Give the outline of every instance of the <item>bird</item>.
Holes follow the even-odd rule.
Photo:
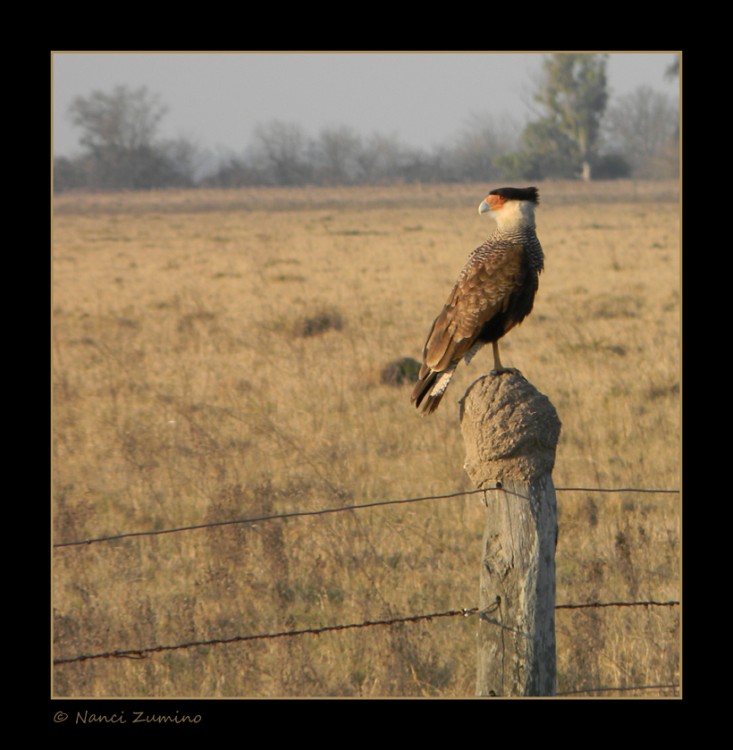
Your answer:
[[[496,231],[470,254],[443,308],[434,321],[423,350],[422,364],[411,397],[411,402],[426,415],[433,413],[439,405],[461,359],[468,363],[485,344],[492,343],[494,362],[493,375],[508,371],[501,363],[498,341],[523,320],[533,309],[539,276],[544,267],[544,253],[536,234],[535,209],[539,203],[539,190],[535,187],[501,187],[491,191],[479,206],[479,214],[489,214],[497,223]]]

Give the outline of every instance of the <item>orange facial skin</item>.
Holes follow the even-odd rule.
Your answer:
[[[491,194],[486,197],[485,201],[489,206],[492,211],[500,209],[506,202],[506,198],[495,194]]]

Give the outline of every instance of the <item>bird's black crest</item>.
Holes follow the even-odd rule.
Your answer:
[[[489,195],[497,195],[506,199],[507,200],[520,200],[529,201],[535,204],[539,204],[539,192],[537,187],[516,188],[510,187],[503,187],[491,191]]]

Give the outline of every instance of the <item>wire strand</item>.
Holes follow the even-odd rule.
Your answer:
[[[466,617],[481,613],[478,607],[423,614],[418,614],[379,620],[369,620],[358,623],[344,624],[278,632],[236,636],[229,638],[191,641],[173,645],[162,645],[137,649],[116,650],[92,654],[84,654],[73,657],[53,660],[57,666],[104,658],[144,658],[149,654],[205,646],[230,644],[258,640],[267,640],[313,634],[317,635],[323,633],[378,626],[389,626],[402,623],[412,623],[450,617],[462,616]],[[599,602],[580,604],[566,604],[556,605],[555,609],[571,609],[616,607],[655,606],[665,607],[680,605],[679,601],[660,602],[652,601],[642,601],[638,602]],[[498,626],[499,624],[486,619],[484,620]]]
[[[348,506],[333,507],[309,511],[295,511],[287,513],[203,523],[157,530],[127,532],[53,544],[54,549],[68,548],[137,537],[149,537],[232,525],[249,524],[293,518],[324,515],[333,513],[358,510],[382,506],[395,505],[453,498],[503,490],[501,486],[481,489],[461,491],[442,495],[431,495],[401,499],[376,501]],[[679,494],[679,490],[671,489],[623,488],[602,488],[563,487],[555,488],[555,492],[576,491],[610,493],[633,493]]]
[[[575,603],[556,605],[555,609],[566,609],[570,610],[575,609],[597,608],[618,607],[633,607],[642,606],[651,607],[649,606],[665,607],[680,606],[681,602],[676,600],[661,602],[650,600],[649,601],[627,602],[617,601],[611,602]]]
[[[69,542],[54,544],[54,548],[69,547],[122,539],[131,537],[152,536],[231,525],[261,522],[308,516],[315,516],[387,505],[405,504],[430,500],[455,498],[461,496],[481,493],[485,490],[472,490],[442,495],[426,496],[393,500],[377,501],[348,506],[327,508],[310,511],[299,511],[223,521],[205,523],[153,531],[130,532]]]
[[[601,692],[624,692],[657,689],[680,689],[680,684],[671,684],[646,685],[638,686],[625,686],[589,688],[576,690],[557,692],[557,697],[577,695]]]
[[[477,608],[469,610],[454,610],[363,622],[297,630],[283,631],[272,633],[239,636],[223,639],[213,639],[188,642],[174,645],[149,647],[140,649],[117,650],[93,654],[86,654],[70,658],[53,660],[55,665],[61,665],[103,658],[143,658],[148,654],[196,647],[238,643],[256,640],[262,640],[322,633],[377,626],[389,626],[401,623],[416,622],[441,618],[460,616],[468,616],[477,612]]]

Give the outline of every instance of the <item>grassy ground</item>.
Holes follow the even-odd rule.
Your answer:
[[[490,185],[343,189],[212,191],[60,197],[56,200],[53,243],[53,492],[55,541],[466,490],[457,401],[471,382],[490,368],[490,351],[461,367],[438,413],[422,420],[408,402],[410,387],[383,384],[379,374],[391,359],[420,356],[424,339],[465,258],[494,228],[476,209]],[[57,549],[53,554],[55,657],[313,627],[475,606],[484,512],[477,496]],[[534,312],[502,345],[502,358],[553,400],[563,424],[554,477],[557,488],[680,487],[680,231],[677,187],[667,183],[542,184],[537,229],[547,257]],[[105,659],[58,666],[53,689],[59,696],[471,696],[474,685],[476,623],[470,617],[172,651],[139,660]],[[680,599],[680,498],[673,494],[559,492],[558,603]],[[561,610],[557,612],[559,691],[679,684],[680,607]],[[621,695],[673,695],[675,690],[660,688]]]

